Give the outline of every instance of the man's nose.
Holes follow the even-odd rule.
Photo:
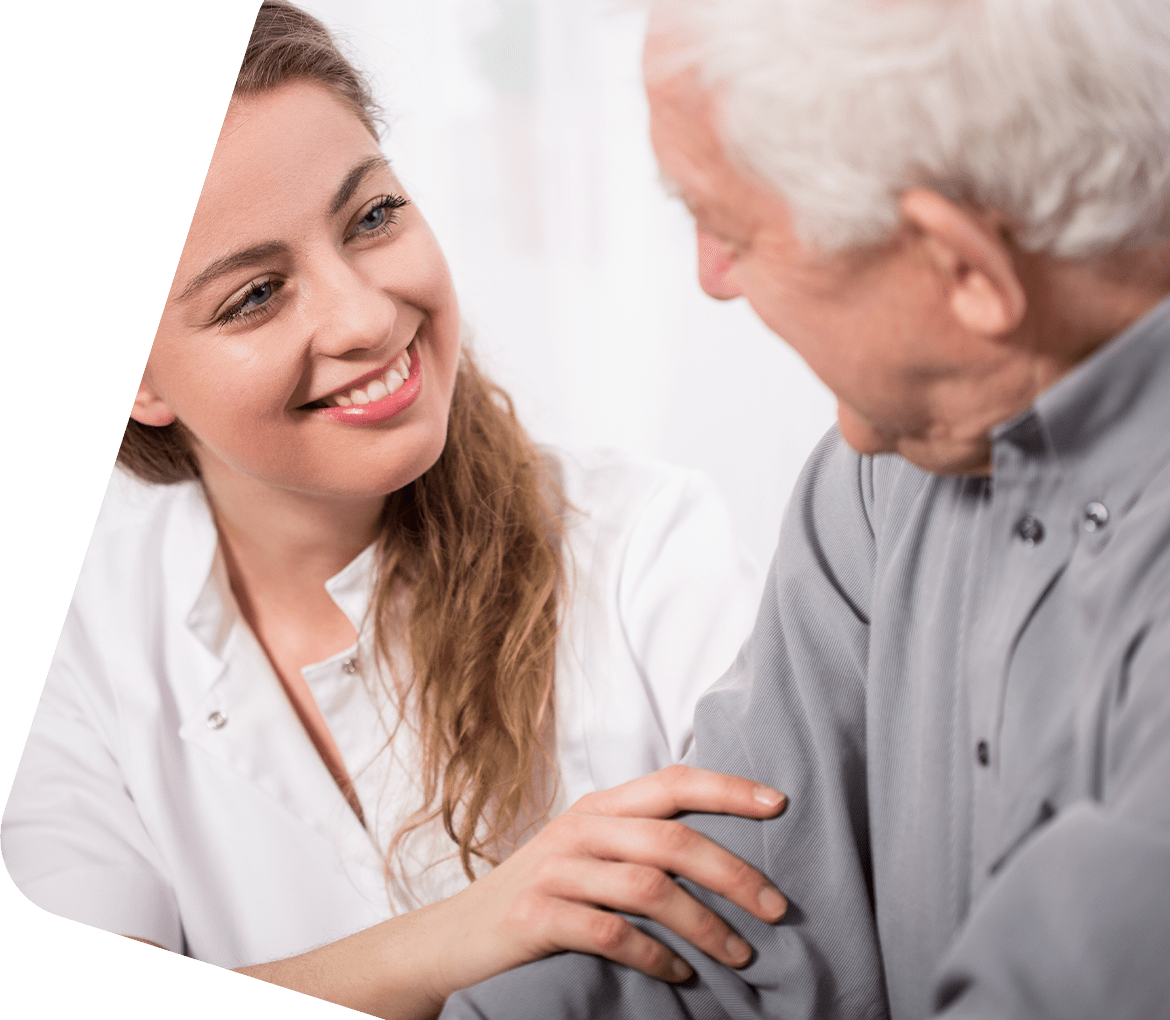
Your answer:
[[[733,265],[729,243],[699,229],[696,233],[697,239],[698,271],[699,282],[702,288],[708,295],[718,300],[729,300],[739,296],[740,292],[729,275]]]
[[[342,259],[337,259],[319,272],[314,283],[315,297],[315,346],[318,352],[330,356],[339,357],[351,352],[376,349],[387,344],[391,337],[397,314],[397,307],[393,295],[374,281],[363,276],[356,267]]]

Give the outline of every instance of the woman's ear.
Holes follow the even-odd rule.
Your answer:
[[[130,417],[141,424],[156,427],[169,425],[175,421],[176,417],[167,404],[155,391],[145,376],[144,376],[133,404]]]
[[[988,336],[1001,336],[1012,332],[1024,318],[1028,301],[1008,243],[994,224],[929,189],[913,188],[901,194],[900,205],[904,219],[919,231],[927,256],[933,263],[946,289],[950,308],[957,321],[969,331]]]

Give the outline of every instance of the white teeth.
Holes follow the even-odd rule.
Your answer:
[[[409,350],[403,352],[395,361],[384,377],[365,384],[365,389],[355,388],[347,393],[337,394],[325,400],[328,405],[342,407],[365,404],[382,399],[400,389],[410,375],[411,356]]]

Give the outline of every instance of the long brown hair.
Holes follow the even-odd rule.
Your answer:
[[[513,845],[527,827],[546,817],[552,799],[549,727],[558,614],[565,588],[562,513],[566,504],[553,471],[518,423],[508,396],[483,375],[466,349],[459,364],[450,411],[446,446],[435,465],[417,480],[386,497],[378,542],[378,575],[371,605],[375,643],[382,665],[389,665],[405,630],[411,667],[406,678],[389,670],[398,704],[417,713],[424,801],[386,847],[388,874],[394,850],[408,833],[439,817],[458,849],[465,873],[473,879],[472,857],[498,863],[499,849]],[[296,79],[320,82],[348,105],[374,135],[379,113],[366,84],[319,21],[283,0],[266,0],[259,13],[233,94],[255,95]],[[117,462],[145,481],[164,484],[199,478],[199,464],[181,422],[154,428],[129,420]],[[409,592],[407,619],[398,611],[401,591]]]

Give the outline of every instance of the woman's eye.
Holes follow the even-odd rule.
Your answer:
[[[224,311],[218,319],[220,325],[246,320],[253,316],[270,310],[272,299],[282,285],[278,279],[266,279],[249,285],[244,294]]]
[[[268,301],[274,292],[274,287],[272,281],[265,281],[250,290],[238,307],[238,312],[246,312]]]
[[[384,207],[379,206],[369,211],[357,224],[356,229],[359,232],[366,232],[374,230],[382,226],[386,217],[386,211]]]
[[[398,223],[398,210],[410,203],[405,197],[388,195],[377,199],[375,203],[355,224],[352,231],[352,235],[359,235],[380,232],[387,232]]]

